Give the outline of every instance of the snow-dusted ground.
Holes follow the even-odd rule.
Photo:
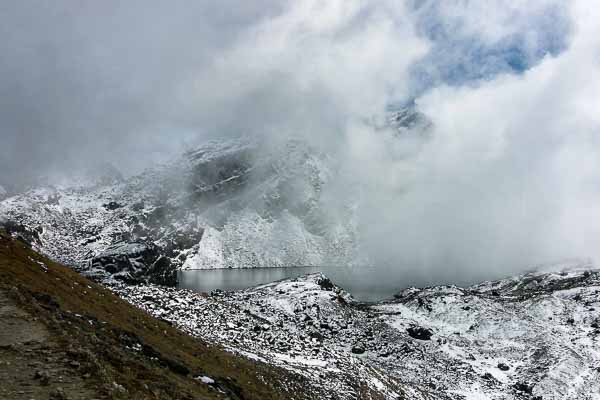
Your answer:
[[[324,398],[349,399],[360,398],[359,388],[367,386],[390,399],[600,399],[600,271],[591,269],[591,265],[578,265],[566,270],[533,273],[495,282],[488,282],[466,288],[447,286],[403,290],[392,300],[371,304],[361,304],[320,274],[277,282],[238,292],[218,292],[207,295],[189,291],[153,286],[118,286],[113,289],[121,296],[156,316],[167,320],[189,333],[237,352],[300,372],[322,390]],[[429,340],[415,339],[409,332],[431,332]]]

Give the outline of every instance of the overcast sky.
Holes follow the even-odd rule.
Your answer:
[[[311,118],[320,127],[339,129],[347,113],[377,113],[382,104],[405,101],[443,83],[461,84],[508,71],[519,72],[537,63],[545,54],[557,54],[567,46],[570,22],[568,12],[560,1],[489,1],[484,8],[474,1],[379,1],[291,1],[263,0],[250,2],[189,0],[167,1],[62,1],[11,0],[0,3],[0,179],[7,184],[54,170],[68,169],[95,162],[109,161],[125,171],[139,169],[156,159],[167,157],[189,144],[210,136],[237,135],[269,130],[306,131],[303,121]]]
[[[361,208],[364,238],[373,253],[419,265],[468,266],[472,271],[495,259],[500,269],[565,256],[598,256],[600,229],[600,100],[600,10],[594,0],[389,0],[201,1],[56,1],[11,0],[0,2],[0,181],[6,184],[26,181],[39,174],[75,169],[106,160],[129,174],[213,136],[268,135],[273,139],[298,135],[341,156],[347,175],[364,183],[368,195]],[[425,149],[408,157],[401,141],[392,142],[374,134],[363,122],[391,106],[413,101],[435,123],[432,139]]]
[[[189,104],[181,104],[189,94],[188,84],[225,48],[232,45],[247,28],[262,19],[280,13],[286,3],[271,1],[242,2],[230,0],[216,2],[198,1],[53,1],[18,0],[0,2],[0,113],[1,127],[0,166],[4,180],[13,180],[53,168],[59,169],[83,162],[107,160],[125,169],[137,164],[132,158],[160,157],[163,151],[171,151],[185,141],[188,129],[201,131],[202,127],[191,123]]]

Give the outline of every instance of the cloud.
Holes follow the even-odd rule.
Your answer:
[[[500,73],[520,73],[535,65],[546,55],[556,55],[566,48],[570,27],[568,3],[554,0],[528,1],[515,1],[493,0],[485,2],[454,0],[443,1],[412,1],[412,7],[419,33],[432,41],[432,48],[426,57],[413,67],[413,82],[414,90],[419,93],[430,87],[445,83],[457,85],[467,84],[472,80],[492,78]]]
[[[449,84],[432,87],[416,100],[418,107],[432,118],[435,129],[428,144],[408,159],[394,160],[389,146],[369,147],[373,155],[363,157],[361,165],[369,166],[360,180],[369,181],[369,174],[386,177],[374,181],[366,197],[363,215],[368,246],[388,262],[403,265],[405,271],[452,281],[454,276],[493,277],[521,270],[536,263],[552,261],[567,257],[599,257],[597,242],[599,230],[597,225],[600,176],[598,172],[600,121],[600,106],[597,100],[599,87],[600,35],[595,21],[598,16],[587,1],[577,1],[569,11],[574,30],[567,49],[556,56],[547,55],[536,65],[521,74],[504,74],[458,86]],[[375,169],[371,165],[384,164]]]
[[[384,1],[372,5],[361,1],[334,1],[329,2],[307,1],[296,2],[284,13],[255,26],[245,32],[243,38],[198,74],[190,87],[196,88],[197,95],[189,97],[200,125],[218,124],[215,130],[222,132],[234,131],[255,134],[272,133],[273,137],[303,136],[313,140],[323,136],[330,140],[334,137],[339,138],[348,120],[368,117],[383,110],[391,96],[406,97],[409,68],[427,49],[427,43],[416,36],[406,10],[398,2]]]
[[[146,165],[170,150],[178,150],[196,127],[189,125],[178,96],[178,89],[223,49],[230,45],[246,27],[279,12],[286,3],[264,0],[241,4],[235,1],[213,2],[184,0],[171,3],[156,1],[113,1],[72,3],[68,1],[50,2],[26,0],[13,2],[3,2],[0,9],[0,116],[1,121],[0,171],[3,180],[29,180],[40,173],[83,167],[90,161],[111,161],[126,170]]]
[[[476,2],[383,1],[370,4],[359,0],[319,2],[308,0],[294,2],[263,0],[253,3],[193,1],[182,0],[173,3],[132,1],[73,4],[65,1],[45,2],[28,0],[4,3],[0,15],[0,77],[2,136],[0,159],[3,181],[28,180],[41,172],[84,167],[90,160],[111,162],[131,173],[208,137],[270,131],[314,137],[344,132],[348,117],[358,119],[380,111],[388,102],[401,101],[420,93],[423,88],[455,77],[459,82],[478,76],[476,69],[507,62],[505,52],[494,50],[506,38],[528,36],[535,49],[546,49],[552,33],[562,39],[565,29],[550,29],[562,21],[559,2],[547,0],[513,6],[511,2],[494,0],[483,8]],[[475,36],[483,54],[496,54],[492,59],[472,56],[467,64],[461,61],[472,49]]]
[[[131,172],[208,138],[244,135],[267,137],[272,141],[299,136],[340,159],[341,183],[328,189],[330,198],[356,198],[362,245],[374,262],[397,265],[399,272],[451,278],[458,273],[475,276],[489,270],[497,275],[537,262],[570,255],[594,255],[598,196],[598,78],[598,13],[591,0],[485,1],[405,1],[317,0],[238,2],[179,1],[175,2],[39,2],[27,0],[0,5],[0,138],[0,181],[28,181],[43,171],[69,169],[105,159]],[[369,121],[392,105],[412,101],[432,119],[435,128],[427,141],[408,136],[399,138],[374,130]],[[331,201],[332,214],[339,203]]]

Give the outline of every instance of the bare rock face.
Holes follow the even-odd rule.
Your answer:
[[[356,343],[358,344],[353,345],[351,349],[351,352],[354,354],[364,354],[366,350],[364,345],[360,343]]]
[[[160,254],[159,248],[155,244],[135,243],[120,243],[112,246],[92,259],[91,264],[92,272],[103,273],[108,273],[115,279],[130,284],[135,284],[145,282],[172,286],[176,285],[176,271],[171,265],[170,259]]]
[[[409,336],[415,339],[422,340],[430,340],[433,335],[433,331],[429,329],[418,326],[412,326],[406,329]]]
[[[0,228],[4,230],[9,234],[14,237],[31,247],[36,246],[40,244],[40,236],[42,232],[42,228],[38,226],[36,227],[30,227],[26,225],[20,223],[13,220],[3,220],[0,216]]]
[[[177,285],[177,272],[171,262],[171,259],[166,256],[161,255],[153,262],[145,275],[147,276],[147,282],[150,283],[168,286],[173,286]]]

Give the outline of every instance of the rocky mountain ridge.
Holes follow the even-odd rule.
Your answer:
[[[29,242],[38,250],[97,279],[117,279],[128,283],[145,282],[174,286],[178,269],[239,268],[308,265],[363,265],[367,263],[361,250],[356,224],[355,198],[336,199],[335,213],[331,213],[331,195],[326,190],[338,180],[337,160],[300,139],[289,139],[275,142],[243,137],[209,142],[186,153],[169,163],[151,168],[138,175],[125,179],[111,165],[102,165],[81,173],[80,177],[52,185],[46,184],[0,200],[0,220],[7,230]],[[420,139],[431,125],[428,118],[412,107],[391,113],[379,129],[393,135],[415,134]]]
[[[114,278],[130,283],[145,281],[169,285],[175,285],[175,270],[182,268],[260,267],[316,264],[332,257],[347,262],[353,257],[351,245],[342,242],[352,241],[350,230],[337,226],[344,234],[324,225],[319,210],[320,189],[329,177],[326,156],[313,151],[302,142],[290,141],[275,150],[267,157],[257,158],[255,145],[241,139],[209,143],[170,164],[152,169],[132,178],[90,185],[42,187],[0,201],[0,216],[8,231],[23,238],[43,253],[98,278]]]

